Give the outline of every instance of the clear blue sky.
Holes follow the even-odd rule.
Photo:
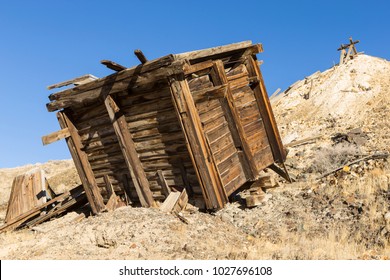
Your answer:
[[[183,52],[247,40],[262,43],[265,51],[257,57],[264,61],[262,71],[269,94],[280,88],[284,89],[294,82],[318,70],[323,71],[338,62],[339,54],[336,49],[350,37],[361,41],[357,49],[371,55],[390,59],[390,1],[328,1],[175,1],[68,1],[2,1],[0,8],[0,91],[1,95],[0,126],[0,168],[10,167],[56,159],[71,158],[64,140],[43,147],[40,137],[59,129],[55,113],[47,112],[45,105],[48,101],[46,86],[89,73],[101,77],[113,73],[98,62],[103,59],[109,59],[129,67],[138,64],[132,50],[140,48],[150,60],[171,53]]]

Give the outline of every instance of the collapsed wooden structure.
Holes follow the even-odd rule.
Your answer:
[[[67,212],[67,211],[82,207],[88,202],[83,187],[80,185],[60,195],[56,195],[49,185],[43,170],[36,168],[24,174],[16,176],[13,182],[4,223],[0,228],[0,233],[6,231],[17,229],[23,227],[33,227],[52,218]]]
[[[220,209],[227,203],[231,194],[248,182],[255,181],[263,169],[270,167],[288,179],[288,174],[274,164],[284,162],[286,156],[272,111],[256,55],[262,51],[262,46],[248,41],[224,46],[174,55],[148,61],[139,50],[136,54],[142,64],[129,69],[109,61],[101,62],[117,72],[106,77],[98,79],[89,75],[79,78],[75,87],[51,94],[47,106],[49,112],[56,111],[61,130],[44,137],[44,144],[65,138],[79,174],[93,213],[103,212],[110,199],[117,198],[128,204],[139,204],[145,207],[153,207],[167,198],[171,188],[181,191],[185,189],[191,203],[209,209]],[[73,83],[68,81],[49,87],[54,88]]]

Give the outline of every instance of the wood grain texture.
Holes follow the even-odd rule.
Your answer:
[[[146,175],[141,162],[138,156],[135,146],[134,142],[128,129],[126,121],[124,115],[120,114],[116,115],[120,110],[116,103],[109,94],[107,95],[104,102],[109,116],[113,126],[118,139],[127,166],[128,166],[131,177],[134,184],[140,201],[142,206],[147,207],[155,207],[156,205],[151,192],[148,180],[147,181]]]
[[[67,144],[84,188],[93,213],[96,214],[104,210],[105,206],[103,200],[96,182],[96,179],[94,175],[86,153],[82,150],[83,146],[80,137],[76,128],[70,119],[66,111],[61,111],[57,113],[57,117],[62,128],[68,128],[70,133],[70,137],[66,139]]]

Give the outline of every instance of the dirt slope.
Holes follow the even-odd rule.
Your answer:
[[[390,166],[386,160],[373,160],[363,161],[321,179],[321,175],[334,168],[369,154],[390,152],[389,128],[390,124],[390,61],[364,55],[360,55],[344,65],[336,66],[322,73],[318,72],[295,84],[289,89],[272,100],[273,109],[285,144],[295,140],[320,135],[317,140],[300,146],[290,147],[286,164],[291,174],[297,178],[297,182],[289,184],[278,178],[282,187],[268,191],[262,205],[251,209],[245,208],[238,197],[224,209],[215,213],[202,213],[191,207],[183,213],[188,221],[188,225],[171,215],[162,213],[157,209],[151,209],[123,207],[113,212],[82,219],[76,212],[40,225],[33,229],[26,229],[10,233],[0,234],[0,259],[7,259],[386,259],[390,258]],[[49,167],[62,166],[60,171],[46,171],[52,175],[52,183],[63,188],[76,183],[69,174],[74,172],[70,162],[64,163],[51,162]],[[337,133],[345,133],[359,127],[366,141],[358,145],[346,141],[336,144],[331,138]],[[16,170],[0,170],[0,176],[11,182]],[[10,184],[0,185],[2,202]]]

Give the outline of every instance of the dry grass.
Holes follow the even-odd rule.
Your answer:
[[[350,144],[339,144],[334,146],[321,148],[315,155],[313,162],[308,171],[311,172],[325,173],[345,164],[356,157],[360,153],[359,149],[355,146]]]
[[[340,213],[360,208],[362,212],[351,218],[342,215],[340,219],[335,218],[329,225],[322,227],[323,220],[316,220],[316,214],[312,215],[312,209],[301,209],[306,213],[299,213],[295,218],[296,230],[292,230],[286,225],[275,230],[274,235],[278,238],[253,238],[253,244],[254,248],[247,257],[251,259],[300,259],[306,260],[329,259],[333,260],[356,259],[390,259],[390,220],[385,220],[385,215],[390,212],[388,197],[390,190],[390,168],[389,163],[381,162],[370,165],[363,175],[358,176],[352,169],[350,173],[341,173],[334,184],[324,183],[317,187],[310,184],[316,194],[335,205],[337,200],[344,208],[336,210]],[[343,152],[354,151],[348,148],[338,150]]]
[[[317,260],[326,259],[335,260],[358,259],[390,259],[390,248],[388,243],[386,247],[376,247],[372,249],[368,249],[359,242],[350,239],[350,229],[344,226],[340,227],[336,226],[323,235],[316,238],[308,238],[305,234],[293,232],[284,231],[282,241],[277,243],[270,242],[263,239],[257,239],[253,241],[254,245],[254,249],[248,254],[248,259],[272,259],[295,260]]]

